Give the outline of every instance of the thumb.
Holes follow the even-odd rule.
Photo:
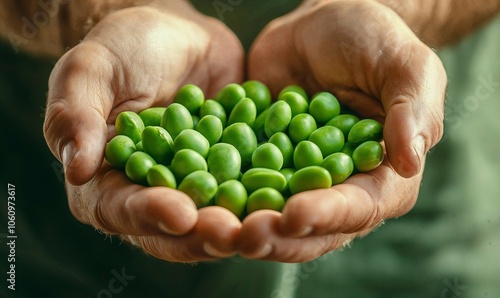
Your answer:
[[[81,44],[68,52],[58,61],[50,76],[48,96],[44,126],[44,136],[51,151],[63,164],[66,180],[71,184],[80,185],[89,181],[95,174],[103,161],[104,149],[107,139],[107,131],[106,118],[111,108],[113,97],[111,89],[112,68],[110,62],[97,49]]]

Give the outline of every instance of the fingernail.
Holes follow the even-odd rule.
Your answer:
[[[203,246],[204,250],[208,255],[219,258],[226,258],[235,255],[235,252],[222,252],[218,250],[209,243],[207,242],[205,242]]]
[[[63,149],[62,156],[62,160],[64,172],[65,173],[67,172],[67,168],[74,158],[77,152],[77,149],[76,144],[74,140],[72,140],[66,144]]]
[[[415,138],[414,138],[412,142],[412,146],[414,150],[415,154],[418,159],[419,167],[420,169],[422,166],[422,160],[425,153],[425,142],[424,138],[420,135]]]

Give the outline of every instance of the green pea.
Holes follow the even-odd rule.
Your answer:
[[[118,169],[124,169],[126,163],[129,158],[136,150],[136,146],[132,140],[128,137],[124,135],[117,135],[110,140],[106,146],[105,151],[105,158],[111,167]]]
[[[340,114],[340,105],[338,101],[335,96],[328,92],[320,92],[313,97],[309,106],[309,112],[315,119],[317,123],[322,124],[327,123],[331,119],[336,116]]]
[[[246,93],[244,88],[240,85],[235,83],[231,83],[222,88],[216,95],[215,100],[221,104],[224,108],[227,115],[229,115],[233,109],[239,101],[246,97]]]
[[[190,149],[195,151],[205,158],[207,157],[210,148],[210,144],[208,140],[199,132],[195,130],[191,129],[188,129],[181,131],[179,135],[174,139],[173,146],[174,152],[177,152],[183,149]]]
[[[348,142],[345,142],[343,147],[341,151],[340,152],[344,153],[352,157],[352,154],[354,150],[355,150],[357,146]]]
[[[115,123],[116,135],[124,135],[129,137],[134,143],[138,143],[141,139],[142,132],[145,127],[143,122],[141,118],[137,113],[130,111],[124,111],[119,114],[116,119]]]
[[[208,170],[217,180],[219,184],[224,182],[228,180],[238,179],[241,169],[241,157],[237,149],[233,145],[224,143],[217,143],[211,147],[208,156],[207,160],[208,166]]]
[[[348,135],[348,142],[349,142],[357,146],[364,142],[369,141],[376,141],[378,142],[382,140],[383,128],[381,124],[375,120],[371,119],[363,119],[356,123],[351,129]]]
[[[294,117],[293,118],[290,123],[288,131],[288,135],[291,141],[296,144],[304,140],[307,140],[312,132],[313,132],[317,129],[317,125],[315,119],[309,114],[305,113],[303,114],[299,114]]]
[[[298,169],[304,168],[310,166],[319,166],[323,160],[323,156],[320,149],[317,145],[310,141],[301,141],[295,148],[293,157],[294,161],[295,168]]]
[[[274,133],[278,132],[282,132],[286,131],[290,123],[292,116],[291,108],[286,102],[282,101],[276,101],[270,108],[266,116],[264,130],[265,128],[265,134],[269,139]]]
[[[252,128],[258,140],[258,141],[262,142],[267,141],[267,137],[265,133],[265,120],[267,116],[268,110],[269,112],[270,107],[268,107],[262,112],[258,115],[253,125],[252,124]]]
[[[142,141],[138,142],[136,145],[135,143],[136,149],[136,151],[144,151],[143,148]]]
[[[278,96],[278,99],[280,99],[283,94],[287,92],[294,92],[298,93],[305,99],[309,102],[309,97],[306,91],[301,87],[297,85],[291,85],[287,86],[281,90]]]
[[[180,88],[174,99],[174,102],[181,104],[193,115],[199,113],[200,108],[204,102],[205,99],[203,91],[197,86],[193,84],[187,84]]]
[[[248,197],[247,206],[246,210],[248,214],[258,210],[268,209],[277,211],[281,211],[283,209],[285,202],[284,198],[280,192],[272,188],[267,187],[256,190]]]
[[[296,171],[291,178],[289,182],[289,189],[292,194],[296,194],[300,192],[311,190],[328,188],[332,186],[332,179],[330,174],[327,170],[322,167],[318,166],[309,166]]]
[[[219,185],[218,190],[215,196],[215,205],[223,207],[229,210],[238,217],[241,218],[244,213],[248,197],[247,191],[241,182],[237,180],[229,180],[224,182]]]
[[[176,180],[172,172],[165,166],[160,164],[157,164],[151,167],[147,173],[147,182],[149,186],[163,186],[175,189],[177,188]]]
[[[162,124],[161,126],[167,130],[174,140],[180,132],[185,129],[193,129],[194,125],[192,117],[189,111],[182,105],[178,103],[173,103],[167,107],[162,119]]]
[[[267,168],[279,171],[283,165],[283,156],[279,148],[275,145],[271,143],[265,143],[257,147],[257,149],[253,152],[252,157],[252,166],[255,168]]]
[[[233,145],[237,149],[241,156],[242,166],[250,164],[253,151],[257,148],[257,140],[255,135],[252,129],[245,123],[235,123],[225,128],[222,135],[221,140],[222,143],[227,143]]]
[[[196,128],[200,120],[200,117],[196,115],[192,115],[193,123],[193,127]]]
[[[333,185],[342,183],[352,174],[354,167],[353,162],[351,157],[344,153],[338,152],[330,155],[325,158],[321,164],[321,167],[325,168],[329,172],[331,176]]]
[[[144,110],[139,113],[139,115],[141,118],[143,122],[145,127],[150,126],[160,126],[161,124],[161,120],[166,109],[165,107],[152,107]]]
[[[285,189],[282,193],[284,194],[286,200],[291,194],[289,188],[289,182],[291,178],[296,171],[294,168],[284,168],[280,170],[280,174],[281,173],[285,176],[287,183]]]
[[[332,118],[330,121],[328,121],[326,125],[333,126],[339,128],[342,132],[345,137],[345,141],[347,141],[347,137],[351,129],[359,120],[359,118],[351,114],[342,114]]]
[[[174,157],[170,166],[170,168],[173,173],[178,181],[182,181],[185,177],[191,173],[199,170],[206,171],[208,170],[207,162],[199,153],[193,150],[189,149],[182,149],[175,153]]]
[[[191,198],[192,198],[196,206],[199,208],[212,204],[215,195],[218,189],[218,185],[216,180],[211,173],[205,171],[199,170],[200,171],[195,171],[186,176],[179,185],[178,189],[186,194]]]
[[[281,152],[283,157],[283,167],[293,167],[293,156],[294,148],[292,143],[290,139],[286,134],[282,132],[278,132],[269,138],[269,143],[271,143],[277,146]]]
[[[256,120],[257,112],[255,103],[249,98],[244,98],[237,103],[232,110],[229,117],[227,125],[230,125],[238,122],[242,122],[252,126]]]
[[[382,145],[378,142],[374,141],[366,141],[357,147],[354,151],[352,155],[352,159],[355,167],[359,172],[367,172],[372,170],[378,167],[382,163],[384,156],[383,149]]]
[[[143,152],[137,151],[132,154],[127,161],[125,168],[125,172],[128,178],[132,181],[139,184],[147,185],[147,174],[150,168],[156,164],[155,160],[149,155]]]
[[[241,181],[249,193],[251,193],[261,188],[266,187],[270,187],[282,192],[284,191],[287,185],[285,176],[278,171],[265,168],[252,168],[245,172],[241,178]]]
[[[287,92],[281,95],[278,99],[284,101],[288,103],[291,109],[292,113],[292,117],[302,113],[307,113],[308,111],[308,103],[306,99],[300,94],[296,92],[290,91],[292,92]]]
[[[143,151],[148,154],[152,157],[159,163],[165,165],[169,165],[174,155],[173,146],[173,141],[170,135],[164,128],[157,126],[149,126],[144,129],[142,136],[142,141]]]
[[[208,115],[213,115],[219,118],[220,119],[223,126],[224,127],[226,126],[227,118],[227,116],[224,107],[218,102],[214,100],[210,99],[207,99],[203,104],[200,109],[200,111],[199,116],[202,118]]]
[[[345,139],[343,134],[341,130],[336,127],[332,126],[324,126],[317,129],[309,136],[308,140],[314,143],[319,147],[321,151],[323,156],[327,156],[333,153],[338,152],[343,148]]]
[[[196,131],[200,132],[209,142],[210,146],[212,146],[217,143],[220,139],[222,135],[223,129],[223,125],[220,119],[213,115],[207,115],[201,118],[196,127]]]
[[[271,103],[271,95],[269,90],[267,86],[261,82],[256,80],[250,80],[243,83],[242,86],[244,89],[247,97],[254,101],[256,108],[257,114],[258,114],[265,110]]]

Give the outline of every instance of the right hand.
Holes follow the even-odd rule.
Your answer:
[[[103,159],[103,154],[106,143],[114,134],[114,122],[120,111],[131,110],[137,112],[152,106],[168,106],[179,87],[187,83],[194,83],[204,90],[207,98],[230,82],[240,82],[243,78],[244,53],[241,45],[233,33],[220,22],[202,15],[185,1],[171,1],[161,6],[128,8],[114,12],[102,19],[79,44],[69,51],[58,61],[50,77],[44,132],[46,140],[53,154],[63,163],[70,210],[77,219],[109,234],[120,235],[149,254],[164,260],[183,262],[204,260],[235,255],[241,223],[231,212],[219,207],[209,207],[199,211],[189,197],[179,191],[161,187],[146,188],[130,182],[124,174],[109,167]]]

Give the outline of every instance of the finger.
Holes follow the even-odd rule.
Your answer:
[[[62,161],[66,178],[71,184],[80,185],[86,182],[93,176],[100,166],[103,159],[103,154],[107,136],[106,118],[109,113],[114,97],[111,88],[111,80],[113,71],[109,57],[103,56],[103,52],[91,46],[82,43],[81,45],[68,52],[57,64],[52,72],[49,82],[48,98],[44,126],[44,135],[50,149],[57,158]]]
[[[220,207],[213,206],[200,209],[197,223],[193,230],[188,234],[184,236],[154,235],[156,236],[128,236],[129,241],[142,248],[149,254],[160,259],[177,262],[193,262],[213,259],[218,258],[230,257],[236,253],[237,241],[240,235],[241,224],[238,218],[228,210]]]
[[[250,214],[243,222],[239,252],[241,256],[248,258],[284,262],[304,262],[312,260],[334,249],[342,247],[350,242],[356,236],[353,234],[332,234],[324,236],[310,236],[302,238],[291,238],[280,233],[280,219],[281,215],[277,212],[268,210],[262,210]]]

